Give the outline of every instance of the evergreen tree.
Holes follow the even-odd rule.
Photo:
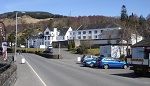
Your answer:
[[[139,25],[144,25],[142,24],[146,23],[146,19],[141,15],[139,18]]]
[[[125,5],[123,5],[121,11],[121,21],[126,21],[128,18],[127,10]]]

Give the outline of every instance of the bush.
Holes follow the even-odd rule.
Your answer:
[[[88,49],[88,54],[99,56],[100,52],[100,49],[98,48],[94,48],[96,49]]]
[[[77,46],[76,53],[79,54],[86,54],[88,51],[86,47],[84,46],[79,46],[78,48]]]

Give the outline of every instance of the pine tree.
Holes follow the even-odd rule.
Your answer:
[[[121,21],[126,21],[128,18],[127,10],[125,5],[123,5],[121,11]]]

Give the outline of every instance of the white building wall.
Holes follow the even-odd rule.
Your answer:
[[[74,31],[70,31],[70,39],[74,39],[73,38],[75,39],[84,40],[84,36],[86,36],[86,39],[90,39],[89,36],[91,36],[91,39],[101,39],[100,36],[101,35],[103,31],[112,30],[116,29],[117,30],[121,29],[119,27],[117,28],[109,28],[95,29],[81,30]],[[84,30],[86,33],[87,34],[83,34]],[[81,39],[77,38],[80,37],[81,37]],[[80,31],[81,34],[79,34]],[[89,32],[90,30],[90,34]],[[96,31],[98,32],[95,32]],[[74,34],[73,35],[73,33],[74,33]]]
[[[53,41],[57,41],[56,37],[58,36],[57,32],[57,28],[54,28],[54,30],[51,35],[52,35],[53,38],[52,39]]]
[[[72,30],[72,28],[70,26],[66,33],[64,37],[64,40],[66,40],[70,39],[71,36],[70,33]]]
[[[126,55],[125,56],[127,55],[126,50],[127,46],[123,46],[115,45],[116,46],[111,45],[107,45],[105,46],[100,46],[100,55],[104,55],[105,57],[109,57],[118,58],[122,55]]]

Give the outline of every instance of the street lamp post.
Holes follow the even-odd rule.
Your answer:
[[[58,54],[59,52],[58,58],[60,58],[60,41],[59,44],[59,51]]]
[[[18,17],[18,12],[16,12],[16,32],[15,36],[16,34],[15,41],[15,52],[14,61],[16,61],[17,57],[16,58],[17,54],[16,52],[17,50],[17,34],[18,24],[17,15]]]

